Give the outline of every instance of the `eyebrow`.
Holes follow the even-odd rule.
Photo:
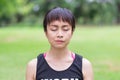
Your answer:
[[[51,26],[58,27],[57,25],[49,25]]]
[[[68,27],[68,25],[64,25],[61,27]]]
[[[51,26],[58,27],[58,25],[49,25]],[[61,27],[68,27],[68,25],[64,25]]]

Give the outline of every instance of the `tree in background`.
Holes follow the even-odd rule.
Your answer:
[[[8,0],[10,1],[6,0],[0,0],[0,26],[6,25],[12,23],[17,23],[22,21],[24,17],[28,14],[32,7],[29,3],[29,5],[26,5],[27,0]]]
[[[11,17],[12,19],[12,15],[13,17],[16,12],[15,5],[16,5],[16,1],[14,0],[11,1],[11,0],[10,1],[9,3],[7,0],[1,0],[0,3],[0,24],[4,23],[4,24],[12,22],[10,20]]]
[[[119,25],[120,23],[120,0],[116,0],[115,4],[116,6],[116,21]]]
[[[52,8],[57,6],[64,7],[65,7],[71,10],[74,14],[76,18],[76,21],[81,24],[103,24],[120,23],[120,1],[118,0],[8,0],[1,0],[0,3],[0,25],[8,24],[13,23],[25,22],[26,20],[31,23],[33,24],[38,21],[38,17],[43,17],[44,14],[45,16],[46,11],[47,11]]]

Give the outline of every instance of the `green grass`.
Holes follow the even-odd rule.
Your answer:
[[[93,65],[94,75],[94,80],[119,80],[120,78],[120,35],[120,27],[97,27],[99,28],[93,27],[92,28],[86,27],[87,28],[80,27],[82,28],[77,28],[72,38],[69,48],[75,52],[80,54],[91,61]],[[25,80],[25,75],[26,65],[28,62],[30,60],[36,57],[38,54],[43,52],[49,49],[49,45],[42,29],[40,28],[19,28],[9,27],[7,28],[1,28],[0,31],[0,80]]]

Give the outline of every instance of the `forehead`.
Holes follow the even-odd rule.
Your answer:
[[[57,25],[62,26],[60,25],[72,26],[67,22],[65,22],[61,20],[56,20],[51,22],[47,25]]]

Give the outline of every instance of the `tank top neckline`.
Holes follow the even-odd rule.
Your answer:
[[[68,70],[72,67],[75,62],[76,58],[76,54],[75,53],[73,61],[69,67],[63,70],[56,70],[51,67],[48,63],[45,58],[46,55],[44,54],[42,54],[43,59],[45,63],[48,67],[50,69],[55,72],[64,72]],[[72,55],[72,57],[73,57],[73,56]]]
[[[71,52],[71,56],[74,61],[75,57],[74,53]],[[44,58],[45,58],[47,53],[43,53]]]

